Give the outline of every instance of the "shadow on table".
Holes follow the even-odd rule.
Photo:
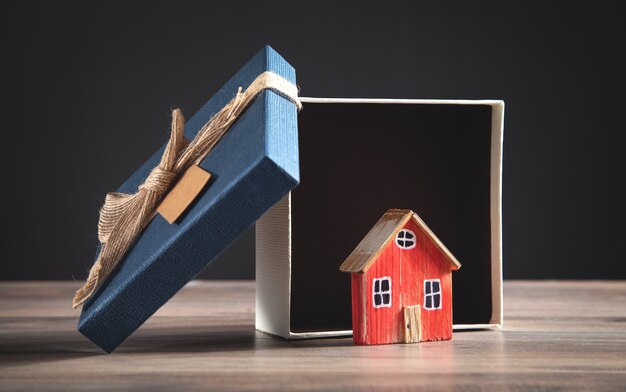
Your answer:
[[[256,331],[252,325],[224,325],[224,326],[156,327],[143,326],[114,351],[113,356],[120,355],[171,353],[185,353],[194,354],[244,351],[277,350],[287,350],[306,347],[343,347],[352,345],[352,338],[338,338],[290,341],[275,337]],[[25,333],[16,332],[14,336],[0,336],[0,367],[17,366],[24,364],[42,363],[108,355],[94,344],[74,330],[47,328],[36,335],[31,332]]]
[[[87,341],[74,329],[68,329],[65,324],[73,323],[74,319],[64,318],[57,319],[47,319],[45,324],[35,320],[31,322],[33,328],[12,330],[8,328],[0,335],[0,368],[25,364],[43,363],[88,357],[101,354],[101,350]]]
[[[252,325],[234,325],[232,326],[216,326],[200,328],[196,327],[186,328],[182,332],[180,326],[172,329],[161,327],[151,330],[139,331],[120,346],[114,353],[157,353],[161,352],[194,353],[275,350],[309,347],[326,347],[333,346],[337,347],[352,346],[352,338],[333,338],[298,340],[287,340],[256,331]]]

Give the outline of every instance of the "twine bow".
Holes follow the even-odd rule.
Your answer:
[[[241,114],[260,92],[266,89],[274,90],[289,99],[300,109],[301,104],[298,98],[298,90],[296,86],[273,72],[264,72],[257,77],[244,92],[240,86],[233,100],[229,102],[203,126],[192,141],[188,143],[184,137],[184,117],[179,109],[173,110],[170,139],[160,161],[133,195],[116,192],[108,193],[100,213],[98,228],[98,236],[102,246],[97,259],[91,268],[86,282],[76,293],[72,302],[73,309],[78,307],[88,299],[115,268],[139,235],[152,219],[160,202],[175,180],[191,166],[200,163],[219,141]]]

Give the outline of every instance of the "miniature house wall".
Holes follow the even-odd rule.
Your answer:
[[[342,264],[340,270],[351,274],[353,339],[356,344],[374,344],[407,343],[438,340],[448,340],[452,338],[452,272],[462,267],[459,262],[418,215],[411,210],[389,209],[378,221]]]
[[[386,210],[391,207],[416,210],[442,241],[463,264],[463,268],[454,274],[454,329],[498,327],[502,324],[501,249],[501,165],[504,104],[499,101],[332,99],[303,98],[303,108],[298,117],[301,185],[266,213],[256,224],[257,329],[287,338],[351,335],[351,310],[350,275],[339,272],[338,267]]]

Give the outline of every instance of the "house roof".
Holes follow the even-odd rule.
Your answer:
[[[357,272],[361,273],[366,272],[377,259],[390,241],[395,238],[397,234],[411,218],[443,254],[450,265],[452,270],[457,270],[462,266],[454,256],[416,213],[411,210],[403,209],[390,209],[384,214],[348,257],[340,266],[340,270],[344,272],[356,273]]]

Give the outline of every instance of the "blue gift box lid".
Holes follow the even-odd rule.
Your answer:
[[[209,185],[178,222],[170,224],[159,214],[153,219],[116,269],[99,289],[83,306],[78,328],[81,333],[107,352],[112,352],[180,289],[195,276],[265,212],[299,183],[299,168],[296,106],[286,98],[270,90],[264,90],[237,120],[200,166],[212,174]],[[206,103],[186,124],[185,136],[190,141],[209,118],[234,97],[239,86],[245,88],[262,72],[271,71],[295,84],[295,69],[270,47],[266,46],[259,52]],[[133,193],[158,163],[165,147],[165,144],[119,188],[118,192]]]

